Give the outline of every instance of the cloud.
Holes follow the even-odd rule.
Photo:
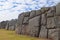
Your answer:
[[[46,7],[50,6],[54,6],[55,5],[59,2],[60,2],[60,0],[0,0],[0,21],[13,19],[18,17],[18,15],[22,12],[34,10],[37,10],[44,6]]]
[[[0,2],[6,2],[8,0],[0,0]]]
[[[13,10],[17,10],[21,9],[19,10],[24,9],[25,11],[25,9],[29,10],[30,9],[31,10],[39,9],[40,8],[44,6],[52,6],[56,4],[59,0],[27,0],[29,1],[25,0],[3,0],[5,2],[1,2],[2,0],[0,0],[0,9],[1,11],[4,10],[10,10],[8,11],[15,9]],[[30,8],[28,9],[26,8]],[[22,5],[23,5],[23,6],[22,7]]]

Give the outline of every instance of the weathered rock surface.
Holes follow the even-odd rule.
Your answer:
[[[41,15],[42,11],[41,13],[41,10],[36,10],[36,15]]]
[[[57,6],[56,4],[56,14],[54,15],[60,16],[60,2]]]
[[[29,17],[24,17],[23,24],[28,24]]]
[[[47,23],[47,18],[46,14],[42,14],[41,17],[41,25],[46,25]]]
[[[60,27],[60,16],[56,16],[55,19],[55,24],[59,29]]]
[[[47,28],[55,28],[56,26],[55,25],[55,21],[54,17],[49,17],[51,18],[47,18]]]
[[[41,28],[39,37],[42,38],[47,38],[48,34],[47,36],[47,31],[46,26],[43,26],[42,24]]]
[[[28,28],[29,30],[29,34],[32,36],[40,36],[38,34],[40,26],[40,16],[37,16],[29,20],[29,24]]]
[[[30,12],[25,12],[27,13],[23,13],[19,15],[18,20],[18,21],[16,29],[16,33],[21,34],[25,34],[26,25],[28,24],[29,16],[30,16]]]
[[[34,17],[36,15],[36,11],[34,9],[32,12],[31,10],[30,17],[30,18]]]
[[[49,28],[48,37],[53,39],[54,40],[59,40],[60,38],[59,34],[60,36],[59,32],[60,34],[60,28],[55,28],[57,29],[50,29]]]

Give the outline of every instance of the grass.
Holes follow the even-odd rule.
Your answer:
[[[0,40],[46,40],[44,39],[40,38],[28,37],[30,36],[19,35],[15,34],[15,31],[9,31],[4,29],[0,29]]]

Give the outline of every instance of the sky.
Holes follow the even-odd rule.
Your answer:
[[[60,0],[0,0],[0,21],[4,21],[14,19],[18,18],[18,15],[23,12],[34,10],[37,10],[41,8],[42,7],[48,7],[53,6],[60,2]]]

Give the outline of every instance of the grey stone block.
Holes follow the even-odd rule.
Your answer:
[[[24,18],[24,14],[23,13],[18,16],[18,22],[17,20],[18,24],[18,25],[22,25]]]
[[[21,27],[17,26],[15,30],[16,34],[21,34]]]
[[[15,30],[16,24],[17,22],[18,21],[13,19],[9,21],[8,24],[9,30]]]
[[[29,16],[29,12],[25,12],[25,13],[20,14],[18,18],[18,21],[16,29],[16,33],[21,34],[25,34],[24,28],[25,30],[25,24],[29,23],[28,22],[29,17],[27,16]],[[23,25],[24,23],[24,27]]]
[[[41,25],[46,25],[47,23],[47,19],[46,14],[42,14],[41,17]]]
[[[21,34],[25,35],[26,34],[27,36],[27,27],[29,26],[25,25],[22,25],[22,26],[21,30],[22,28]]]
[[[28,22],[29,18],[30,17],[24,17],[23,24],[28,24],[29,20]]]
[[[49,29],[48,36],[48,38],[50,38],[54,40],[60,40],[60,35],[59,37],[60,33],[59,35],[60,31],[59,32],[60,29],[58,28],[54,29]]]
[[[34,9],[32,12],[31,10],[30,17],[30,18],[34,17],[36,15],[36,11]]]
[[[40,16],[37,16],[29,20],[29,26],[28,27],[29,31],[29,35],[36,37],[39,36],[38,33],[40,25],[39,23],[40,21]]]
[[[5,29],[8,30],[9,28],[9,23],[7,23]]]
[[[42,24],[41,28],[39,37],[42,38],[47,38],[47,31],[46,26],[43,26]]]
[[[47,28],[55,28],[56,27],[55,22],[55,21],[54,17],[49,17],[51,18],[47,18]]]
[[[30,16],[30,12],[24,12],[24,15],[25,17]]]
[[[15,30],[15,26],[9,26],[9,30],[13,30],[11,31]]]
[[[53,17],[54,15],[55,14],[51,11],[53,10],[49,10],[47,13],[47,17]]]
[[[21,34],[24,34],[25,32],[25,27],[26,26],[22,25],[21,30]]]
[[[56,15],[59,16],[60,16],[60,2],[57,6],[56,4]]]
[[[53,17],[56,12],[56,7],[54,5],[53,8],[52,6],[48,12],[47,10],[47,17]]]
[[[42,14],[46,12],[51,8],[49,7],[42,7],[41,10]]]
[[[41,10],[36,10],[36,15],[41,15]]]
[[[55,25],[58,27],[56,28],[60,28],[60,16],[55,16]]]
[[[1,29],[5,29],[6,26],[8,21],[1,21],[0,23],[0,27]]]

